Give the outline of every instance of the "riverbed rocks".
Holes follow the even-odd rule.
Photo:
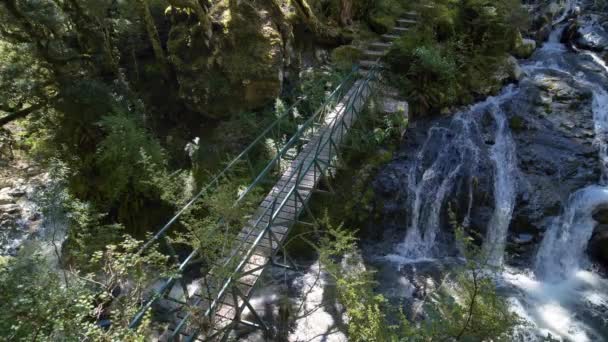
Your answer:
[[[42,223],[42,217],[37,206],[37,202],[40,192],[49,181],[48,174],[38,171],[34,172],[37,168],[33,166],[26,164],[21,160],[16,160],[13,164],[0,172],[0,183],[5,186],[0,189],[0,255],[11,255],[16,253],[24,241],[37,234]]]
[[[603,21],[604,19],[598,15],[594,14],[589,14],[583,16],[578,19],[578,34],[575,41],[576,45],[580,48],[597,52],[608,52],[608,21]]]

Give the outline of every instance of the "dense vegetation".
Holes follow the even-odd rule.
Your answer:
[[[392,49],[388,61],[394,74],[393,78],[410,101],[415,113],[419,115],[438,112],[451,107],[470,103],[475,99],[495,92],[501,87],[503,74],[508,73],[507,56],[521,44],[521,30],[527,25],[527,17],[518,0],[483,1],[475,0],[466,1],[436,0],[421,8],[422,19],[413,34],[404,36]]]
[[[398,0],[271,0],[255,1],[211,0],[52,0],[5,0],[0,5],[0,126],[8,126],[7,140],[51,175],[49,183],[39,200],[44,216],[62,227],[50,227],[67,238],[52,244],[57,263],[35,244],[23,247],[17,256],[0,258],[0,335],[10,340],[146,341],[154,325],[149,314],[137,330],[127,328],[154,278],[175,274],[162,247],[155,246],[140,254],[141,241],[160,226],[269,124],[289,108],[297,114],[276,138],[253,150],[253,170],[265,165],[276,147],[324,102],[328,94],[347,74],[362,42],[391,30],[400,15],[411,8]],[[369,183],[377,167],[388,159],[406,124],[401,117],[371,117],[365,119],[377,129],[353,134],[344,164],[365,160],[370,166],[348,176],[355,180],[348,190],[362,193],[358,201],[344,201],[333,220],[353,223],[353,230],[336,229],[327,224],[325,236],[315,241],[321,261],[342,289],[338,295],[350,319],[349,334],[354,341],[435,340],[439,339],[478,340],[506,335],[516,322],[481,271],[484,258],[473,252],[463,270],[454,274],[465,302],[457,304],[446,291],[439,291],[429,308],[430,318],[419,328],[373,292],[372,274],[347,274],[336,261],[349,258],[356,246],[354,231],[370,194]],[[505,54],[515,47],[523,21],[517,1],[436,0],[433,7],[419,7],[423,19],[412,34],[397,43],[388,58],[394,80],[411,101],[415,113],[421,114],[468,102],[497,83],[482,76],[504,63]],[[260,185],[236,208],[233,202],[252,179],[249,170],[239,169],[213,188],[213,193],[182,216],[172,240],[199,252],[204,268],[216,262],[255,206],[254,198],[268,188]],[[309,44],[334,50],[332,63],[302,71]],[[396,323],[386,318],[390,315],[401,318]]]

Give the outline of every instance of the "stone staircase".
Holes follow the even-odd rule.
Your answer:
[[[380,40],[370,43],[367,48],[363,53],[363,56],[359,63],[360,73],[365,76],[370,70],[380,64],[381,65],[380,59],[387,54],[394,41],[398,39],[409,31],[417,22],[418,13],[412,11],[406,13],[403,18],[398,19],[394,28],[389,32],[381,36]]]

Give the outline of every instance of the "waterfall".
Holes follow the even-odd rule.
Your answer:
[[[580,263],[585,259],[585,250],[596,226],[596,222],[592,218],[593,210],[599,206],[608,203],[608,171],[608,93],[602,87],[589,82],[583,78],[577,80],[592,89],[593,97],[592,108],[594,121],[595,143],[598,149],[601,171],[600,185],[592,185],[577,191],[571,195],[563,214],[554,221],[544,237],[536,257],[535,266],[536,273],[543,278],[551,280],[563,280],[580,269]],[[608,72],[606,65],[594,54],[587,52],[583,54],[592,55],[594,61]]]
[[[435,244],[435,240],[441,224],[441,213],[447,196],[453,187],[458,175],[466,169],[476,166],[479,152],[476,146],[470,139],[478,129],[476,123],[465,113],[459,113],[452,121],[448,128],[438,127],[431,128],[425,142],[407,173],[407,195],[410,218],[405,240],[396,247],[397,255],[391,257],[410,260],[434,257],[432,251]],[[441,150],[437,151],[433,150],[437,142],[441,142]],[[429,161],[431,157],[431,162],[429,166],[425,166]]]
[[[584,254],[596,224],[592,217],[592,212],[597,206],[608,202],[608,187],[593,185],[577,191],[571,195],[563,215],[556,219],[544,237],[536,257],[535,266],[536,273],[543,278],[551,280],[559,280],[564,279],[580,269],[581,260],[585,259]]]
[[[491,112],[497,124],[497,129],[495,143],[492,147],[490,152],[490,156],[495,165],[494,184],[494,191],[495,205],[493,214],[489,224],[483,247],[488,258],[489,264],[496,266],[500,266],[503,260],[508,230],[515,205],[516,195],[516,180],[518,175],[516,149],[515,144],[511,136],[510,129],[504,113],[499,106],[495,106]]]
[[[517,165],[515,145],[513,141],[505,114],[499,106],[516,93],[516,87],[510,86],[500,95],[488,99],[454,115],[448,127],[434,127],[430,129],[427,138],[407,172],[407,205],[410,218],[404,241],[398,245],[394,254],[387,257],[395,261],[407,261],[437,257],[433,250],[437,248],[435,241],[442,224],[441,220],[447,198],[460,176],[466,175],[468,183],[468,204],[464,224],[468,224],[473,202],[473,175],[478,167],[481,153],[480,145],[482,138],[478,122],[485,112],[489,112],[496,124],[495,141],[489,152],[491,158],[495,166],[495,192],[496,204],[493,216],[488,229],[488,243],[486,248],[491,257],[492,262],[499,264],[502,260],[509,226],[515,201],[515,183],[517,175]]]

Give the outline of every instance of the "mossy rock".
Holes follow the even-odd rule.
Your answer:
[[[509,123],[511,130],[516,131],[521,131],[525,129],[525,123],[523,119],[519,116],[514,116],[510,118]]]
[[[234,14],[227,8],[217,15],[221,20],[221,28],[215,27],[211,43],[206,44],[204,35],[199,30],[197,25],[190,22],[182,22],[172,27],[168,43],[169,57],[175,68],[179,86],[180,97],[189,109],[215,119],[221,119],[229,117],[233,114],[257,109],[272,102],[281,92],[283,77],[284,54],[282,37],[275,22],[263,5],[243,3]]]
[[[332,51],[331,55],[331,59],[334,64],[340,69],[346,70],[351,69],[353,65],[357,63],[362,57],[363,53],[360,49],[354,46],[350,45],[345,45],[337,48]]]
[[[521,33],[518,33],[515,40],[513,52],[513,55],[519,58],[524,58],[522,59],[530,58],[536,49],[536,41],[529,39],[524,39],[521,35]]]
[[[383,34],[387,33],[394,28],[396,21],[396,17],[389,15],[380,13],[370,14],[370,16],[368,19],[368,23],[371,29],[375,32],[379,34]]]

